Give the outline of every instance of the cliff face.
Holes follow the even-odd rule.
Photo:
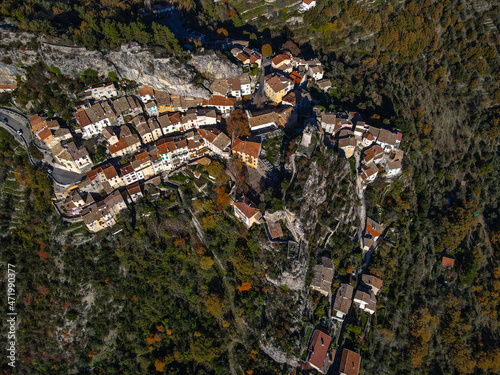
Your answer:
[[[42,42],[37,50],[30,49],[28,43],[32,38],[26,33],[21,34],[9,32],[4,32],[0,47],[0,55],[8,57],[12,62],[3,61],[0,65],[0,79],[7,82],[14,80],[16,74],[23,75],[23,69],[17,66],[19,62],[25,65],[30,65],[40,60],[50,67],[56,67],[64,74],[75,76],[80,74],[87,69],[97,70],[100,75],[107,76],[109,72],[116,72],[120,78],[124,78],[159,89],[187,96],[203,97],[207,98],[210,94],[208,90],[198,86],[195,80],[197,71],[203,76],[210,79],[222,79],[241,75],[241,69],[227,60],[219,57],[214,53],[201,55],[196,55],[186,63],[181,63],[174,58],[155,58],[150,52],[132,44],[124,45],[118,50],[105,53],[97,51],[90,51],[84,48],[60,46]],[[20,42],[24,46],[12,48],[14,41]]]
[[[243,72],[240,67],[232,63],[228,60],[222,57],[217,56],[214,52],[209,54],[199,55],[194,55],[192,59],[188,61],[188,64],[195,68],[199,72],[205,77],[209,79],[224,79],[236,77],[240,76]]]
[[[40,50],[43,61],[48,65],[58,67],[62,74],[77,75],[87,69],[93,69],[104,75],[114,71],[120,77],[135,81],[139,83],[151,86],[156,89],[166,90],[170,92],[188,96],[208,97],[209,93],[206,89],[199,87],[195,84],[195,71],[185,64],[182,64],[173,58],[157,59],[151,53],[140,48],[127,45],[122,46],[119,51],[113,51],[106,54],[96,51],[89,51],[84,48],[61,47],[42,43]]]

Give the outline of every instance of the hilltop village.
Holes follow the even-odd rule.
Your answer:
[[[57,191],[54,204],[63,218],[72,222],[82,221],[90,232],[98,232],[116,225],[122,213],[142,199],[155,199],[162,191],[175,191],[175,176],[189,168],[195,179],[200,179],[202,169],[208,171],[209,179],[217,181],[221,167],[236,184],[239,173],[225,167],[231,163],[237,163],[247,169],[250,177],[246,194],[232,190],[229,194],[235,218],[247,227],[265,224],[270,241],[278,239],[284,234],[278,221],[266,219],[266,213],[259,210],[254,186],[278,173],[282,150],[276,157],[275,138],[283,141],[285,130],[299,133],[301,155],[309,155],[319,144],[351,160],[356,159],[355,172],[361,190],[378,178],[392,178],[401,174],[404,152],[400,149],[402,134],[397,130],[390,130],[370,125],[358,112],[348,111],[329,112],[314,102],[309,91],[311,87],[321,92],[331,89],[331,82],[323,77],[323,68],[319,59],[305,60],[285,51],[268,60],[257,51],[236,43],[230,50],[231,55],[244,69],[245,73],[238,77],[213,81],[210,87],[212,95],[207,98],[186,97],[140,85],[135,92],[124,94],[113,81],[92,86],[87,99],[76,104],[74,111],[74,126],[63,126],[58,120],[35,114],[29,119],[34,136],[50,148],[55,166],[83,176],[80,181]],[[376,311],[376,296],[382,287],[383,281],[373,275],[362,275],[355,291],[350,284],[341,284],[335,296],[331,296],[334,268],[331,258],[324,258],[315,268],[310,288],[333,300],[330,314],[332,323],[318,326],[310,337],[307,358],[301,366],[326,373],[333,362],[338,362],[340,374],[358,374],[361,359],[360,355],[347,349],[337,352],[329,350],[331,341],[339,339],[343,323],[353,304],[361,311],[371,315]],[[373,250],[385,229],[382,225],[367,217],[363,246],[364,253]],[[204,189],[206,185],[194,183],[197,190]],[[84,145],[94,145],[91,153]]]

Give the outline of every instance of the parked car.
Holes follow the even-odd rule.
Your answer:
[[[23,133],[22,129],[18,129],[17,132],[18,135],[22,135]]]

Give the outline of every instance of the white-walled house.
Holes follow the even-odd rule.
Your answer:
[[[316,0],[303,0],[301,4],[298,9],[300,13],[303,13],[313,8],[317,5]]]

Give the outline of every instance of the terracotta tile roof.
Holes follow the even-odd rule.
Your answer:
[[[120,169],[120,171],[122,176],[126,176],[126,175],[134,172],[134,168],[132,167],[131,163],[130,163],[123,165]]]
[[[370,233],[373,237],[377,237],[381,235],[384,229],[384,225],[376,222],[372,219],[368,217],[367,218],[366,227],[366,231]]]
[[[105,87],[114,86],[112,82],[107,82],[109,83],[102,83],[91,86],[92,89],[96,88],[100,88]]]
[[[339,371],[347,375],[358,375],[359,373],[361,357],[360,355],[354,352],[344,348],[342,354],[341,361]]]
[[[127,186],[126,189],[130,196],[131,195],[141,194],[142,196],[142,192],[140,187],[139,182],[136,182],[132,184]]]
[[[13,89],[17,88],[17,82],[15,81],[11,84],[0,84],[0,89],[15,90]]]
[[[237,59],[244,63],[248,61],[250,57],[244,53],[242,52],[241,52],[236,55],[236,57]]]
[[[368,141],[373,141],[375,138],[374,137],[370,132],[366,131],[365,134],[364,132],[362,138],[365,139],[370,140]]]
[[[142,151],[144,152],[140,152],[136,154],[135,155],[135,160],[140,164],[146,163],[146,162],[150,161],[150,159],[149,155],[147,151]]]
[[[128,147],[127,141],[125,137],[120,137],[117,143],[110,145],[107,147],[110,153],[113,154],[114,154],[123,150]]]
[[[259,213],[260,213],[259,209],[255,207],[251,207],[251,206],[244,202],[235,202],[234,205],[237,208],[249,219],[258,214]]]
[[[138,92],[140,96],[144,96],[148,95],[152,97],[155,95],[153,88],[148,86],[142,86],[138,91]]]
[[[384,154],[384,153],[381,147],[377,144],[376,144],[364,151],[365,155],[364,159],[363,159],[365,163],[368,163],[373,160],[381,158]]]
[[[272,59],[272,64],[277,67],[284,63],[288,62],[291,60],[289,55],[284,54],[279,54]]]
[[[362,281],[367,285],[375,288],[380,290],[382,287],[383,281],[375,276],[363,274],[362,277]]]
[[[282,229],[279,223],[277,222],[269,222],[268,225],[270,235],[272,239],[274,239],[282,237],[283,235]]]
[[[101,167],[104,174],[107,180],[109,180],[118,177],[118,174],[114,166],[109,163],[107,163]]]
[[[40,117],[37,114],[32,116],[29,119],[30,125],[31,123],[32,128],[37,125],[41,123],[44,119]]]
[[[443,256],[442,261],[443,268],[444,267],[446,267],[453,268],[455,263],[455,259],[447,256]]]
[[[302,2],[307,5],[310,5],[313,1],[315,2],[316,0],[303,0]]]
[[[297,102],[296,99],[296,95],[294,91],[289,92],[287,95],[283,97],[282,102],[282,103],[286,103],[290,105],[295,106]]]
[[[91,124],[91,122],[89,118],[84,110],[81,110],[75,113],[75,117],[80,126],[83,127],[87,126]]]
[[[311,340],[309,348],[311,352],[310,357],[308,362],[315,367],[321,369],[323,373],[325,370],[325,365],[329,362],[326,360],[327,356],[329,347],[332,339],[329,335],[322,331],[318,329],[316,329]]]
[[[282,91],[285,90],[285,86],[284,85],[281,81],[278,76],[275,75],[271,77],[266,76],[265,78],[266,84],[268,84],[271,88],[273,91],[277,93]]]
[[[252,54],[250,57],[250,63],[253,64],[255,63],[259,60],[261,60],[261,57],[260,56],[256,54]]]
[[[44,141],[48,138],[52,136],[52,131],[47,127],[45,128],[37,134],[39,138],[43,141]]]
[[[293,72],[289,74],[289,78],[296,83],[299,84],[302,82],[303,78],[303,76],[297,72],[293,71],[295,72]]]
[[[203,105],[206,106],[234,106],[236,102],[236,98],[229,98],[222,96],[218,95],[214,95],[208,100],[204,99],[203,101]]]
[[[197,129],[198,133],[202,136],[202,138],[206,139],[208,142],[213,143],[213,142],[216,138],[216,136],[212,131],[208,131],[204,129]]]
[[[242,153],[246,154],[254,158],[258,158],[260,154],[260,152],[261,144],[259,143],[246,141],[242,141],[238,138],[237,137],[233,145],[232,150],[233,152]]]
[[[378,173],[379,170],[378,169],[376,165],[372,162],[368,163],[370,164],[363,165],[361,166],[362,172],[360,175],[360,177],[364,180],[366,180],[372,176]]]

